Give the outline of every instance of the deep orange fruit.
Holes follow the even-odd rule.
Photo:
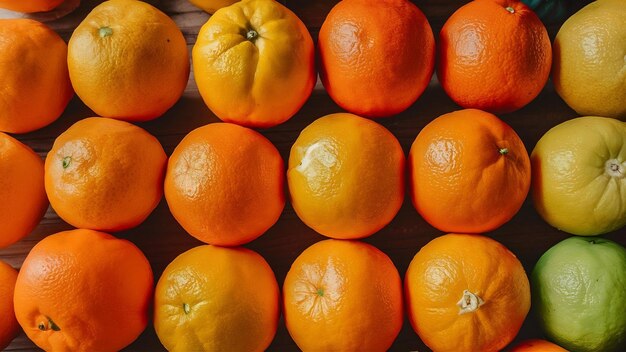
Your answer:
[[[17,335],[20,329],[20,327],[16,319],[15,315],[13,302],[14,290],[18,272],[8,264],[0,260],[0,350],[4,350]]]
[[[530,339],[532,340],[527,340],[520,343],[513,348],[510,352],[568,352],[567,350],[551,342],[545,340],[535,339]]]

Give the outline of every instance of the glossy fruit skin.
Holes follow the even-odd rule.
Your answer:
[[[10,136],[0,132],[0,249],[17,242],[29,234],[37,225],[48,207],[48,202],[44,188],[44,172],[43,161],[32,149]]]
[[[546,28],[533,11],[518,0],[475,0],[461,7],[446,21],[439,35],[439,48],[437,70],[437,75],[442,86],[446,92],[456,103],[465,108],[474,108],[496,113],[507,113],[517,110],[532,101],[540,92],[548,80],[552,57],[551,45]]]
[[[560,242],[544,253],[535,266],[531,279],[533,290],[533,308],[544,331],[549,338],[568,350],[585,352],[590,351],[623,351],[626,346],[626,274],[626,249],[620,245],[607,239],[599,238],[571,237]]]
[[[89,230],[78,229],[50,235],[35,245],[25,260],[18,276],[15,289],[14,304],[17,319],[28,337],[38,346],[47,351],[118,351],[133,342],[147,326],[149,307],[153,292],[153,277],[149,262],[140,250],[129,241],[118,239],[108,234]]]
[[[322,117],[313,122],[302,131],[292,147],[290,153],[287,177],[292,206],[302,221],[317,232],[328,237],[340,239],[353,239],[366,237],[381,229],[393,219],[402,205],[404,194],[405,157],[399,142],[392,133],[376,122],[349,113],[337,113]]]
[[[465,109],[442,115],[431,122],[418,134],[411,148],[409,156],[409,167],[413,205],[423,218],[437,229],[448,232],[481,233],[493,230],[510,220],[520,209],[527,195],[530,185],[530,163],[528,154],[522,141],[512,128],[492,114],[474,109]]]
[[[62,219],[75,227],[106,231],[120,231],[132,228],[143,222],[157,206],[163,195],[163,181],[166,167],[167,157],[159,141],[153,136],[141,128],[127,122],[107,118],[94,117],[81,120],[71,126],[56,139],[45,160],[45,188],[52,207]]]
[[[181,32],[172,19],[153,6],[142,1],[128,0],[110,0],[102,3],[93,9],[74,31],[68,45],[68,63],[71,82],[81,100],[98,115],[129,121],[145,121],[159,117],[177,102],[186,87],[189,74],[189,58],[186,42]]]
[[[8,10],[25,13],[45,12],[50,11],[60,5],[65,0],[18,0],[20,1],[12,0],[0,0],[0,7]]]
[[[321,80],[329,95],[336,103],[349,112],[368,117],[384,117],[397,114],[405,110],[418,99],[429,83],[434,69],[435,55],[435,42],[430,24],[418,7],[406,0],[389,0],[373,2],[366,0],[344,0],[337,3],[327,16],[320,30],[318,42]]]
[[[626,208],[620,205],[626,203],[626,194],[622,190],[626,189],[626,123],[610,118],[587,116],[566,121],[554,127],[544,134],[536,145],[531,155],[533,175],[532,194],[536,210],[549,224],[561,230],[577,235],[592,236],[614,231],[626,225]],[[609,167],[615,167],[617,171],[612,173]]]
[[[219,10],[202,26],[192,53],[195,79],[201,96],[211,111],[221,120],[250,127],[271,127],[287,121],[298,111],[311,94],[316,78],[314,63],[314,47],[312,39],[306,27],[296,15],[278,2],[271,0],[244,0]]]
[[[229,248],[206,245],[192,249],[180,255],[166,268],[157,285],[155,293],[155,329],[162,344],[170,351],[264,351],[270,344],[276,332],[280,309],[279,288],[272,270],[265,260],[257,253],[244,248]],[[188,307],[189,313],[185,313],[185,303]]]
[[[403,321],[403,309],[401,280],[397,270],[387,255],[371,245],[362,242],[329,239],[315,243],[299,255],[292,265],[285,279],[283,289],[285,322],[290,335],[302,351],[387,351],[400,331]]]
[[[545,340],[535,339],[532,339],[523,341],[515,346],[510,352],[568,352],[568,351],[559,346],[555,344]]]
[[[554,55],[552,78],[556,91],[566,103],[580,115],[593,115],[626,119],[626,70],[624,69],[626,49],[626,13],[622,0],[599,0],[589,4],[569,18],[560,29],[556,36],[553,47]]]
[[[214,123],[192,130],[176,147],[169,160],[165,182],[165,197],[172,214],[185,230],[194,237],[206,243],[224,246],[235,246],[250,242],[261,235],[276,223],[285,205],[284,184],[284,166],[281,156],[269,140],[259,133],[248,128],[228,123]]]
[[[192,4],[200,8],[206,12],[210,14],[214,14],[220,8],[229,6],[238,1],[234,0],[189,0]]]
[[[70,82],[66,63],[67,53],[67,46],[60,36],[44,24],[30,19],[1,19],[0,24],[0,77],[2,77],[2,98],[0,102],[0,131],[12,133],[27,133],[41,128],[55,121],[62,113],[73,95],[73,91]]]
[[[15,317],[13,302],[13,296],[15,284],[18,274],[17,270],[16,270],[6,263],[0,260],[0,350],[4,350],[18,334],[20,330],[20,327]]]
[[[519,330],[530,308],[530,292],[529,281],[519,260],[506,247],[492,239],[480,235],[449,234],[436,238],[420,249],[409,265],[405,279],[405,293],[411,325],[424,343],[434,351],[498,351],[511,342]],[[460,299],[465,297],[465,290],[475,294],[485,302],[475,310],[460,315]]]

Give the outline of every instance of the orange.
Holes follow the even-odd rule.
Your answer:
[[[6,247],[20,240],[31,232],[39,222],[48,207],[48,202],[44,188],[44,169],[42,159],[27,146],[6,134],[0,132],[0,248]]]
[[[432,30],[427,19],[417,6],[406,0],[387,0],[381,1],[359,0],[343,0],[333,7],[321,27],[318,39],[321,80],[329,95],[336,103],[349,112],[370,117],[384,117],[400,113],[414,103],[423,92],[429,83],[433,72],[435,56],[435,43]]]
[[[530,288],[528,279],[520,262],[506,247],[487,237],[476,235],[449,234],[434,239],[426,245],[415,255],[408,268],[405,279],[405,296],[407,300],[409,319],[414,329],[424,343],[434,351],[480,351],[484,352],[499,351],[514,339],[530,308]]]
[[[8,10],[25,13],[44,12],[49,11],[55,8],[65,1],[63,0],[18,0],[20,1],[12,0],[0,0],[0,8],[8,9]]]
[[[154,324],[157,335],[167,350],[175,352],[200,351],[265,351],[270,344],[276,332],[279,318],[279,289],[274,273],[266,261],[257,253],[244,248],[228,248],[205,245],[190,250],[180,255],[167,266],[157,285],[155,293],[155,313]]]
[[[437,73],[441,85],[449,96],[462,107],[482,109],[495,113],[505,113],[514,111],[528,104],[538,95],[546,83],[550,72],[552,55],[550,40],[546,28],[533,11],[519,0],[474,0],[458,9],[445,23],[440,33]]]
[[[219,9],[231,5],[237,1],[235,0],[189,0],[189,2],[205,11],[210,14],[214,13]]]
[[[95,7],[85,18],[74,31],[68,44],[68,63],[71,82],[81,100],[98,115],[130,121],[146,121],[160,116],[176,103],[185,89],[189,74],[189,59],[186,42],[181,32],[172,19],[151,5],[141,1],[131,0],[109,0]]]
[[[0,260],[0,350],[4,350],[17,335],[20,330],[20,327],[15,316],[13,302],[14,289],[16,280],[18,275],[18,272],[6,263]]]
[[[302,221],[319,233],[329,237],[341,239],[351,239],[367,237],[386,226],[394,217],[402,205],[404,194],[405,157],[399,142],[392,133],[376,122],[349,113],[339,113],[325,116],[318,119],[305,128],[292,146],[289,158],[288,183],[292,206]]]
[[[555,344],[545,340],[535,339],[531,339],[522,342],[515,346],[510,352],[566,352],[568,351]]]
[[[279,153],[269,140],[251,129],[228,123],[214,123],[192,130],[176,147],[169,160],[165,182],[165,196],[171,212],[176,219],[189,234],[206,243],[226,246],[240,245],[254,240],[270,228],[278,219],[285,205],[284,186],[284,165]]]
[[[105,118],[92,117],[79,121],[57,137],[45,160],[45,188],[52,207],[62,219],[76,227],[110,231],[120,231],[134,227],[144,221],[160,201],[167,157],[158,140],[143,129],[126,122]]]
[[[17,319],[29,338],[38,346],[47,351],[118,351],[133,342],[148,324],[148,312],[153,290],[153,277],[149,262],[140,250],[129,241],[118,239],[108,234],[89,230],[80,229],[50,235],[35,245],[26,258],[18,276],[15,288],[14,306]]]
[[[285,323],[289,333],[302,351],[387,351],[402,328],[403,318],[402,285],[397,269],[387,255],[371,245],[357,241],[331,240],[315,243],[299,255],[292,265],[286,276],[283,287]]]
[[[193,59],[194,75],[200,94],[211,111],[221,120],[252,127],[270,127],[285,122],[295,114],[309,97],[316,81],[314,65],[314,47],[312,39],[306,27],[296,15],[278,2],[273,0],[243,0],[220,9],[202,26],[193,49]]]
[[[520,209],[527,195],[530,185],[530,163],[528,154],[522,141],[512,128],[492,114],[472,109],[467,109],[445,114],[432,121],[419,133],[412,146],[409,157],[409,165],[412,190],[411,195],[414,206],[424,219],[440,230],[448,232],[481,233],[494,230],[511,219]]]
[[[67,56],[67,46],[60,36],[47,26],[37,21],[26,19],[1,19],[0,24],[0,76],[2,78],[2,99],[0,99],[0,131],[12,133],[23,133],[30,132],[43,127],[55,121],[62,113],[73,95],[66,62]]]

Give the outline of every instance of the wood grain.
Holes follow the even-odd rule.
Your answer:
[[[132,241],[142,249],[150,261],[157,279],[168,263],[185,250],[201,244],[186,233],[171,216],[163,200],[146,222],[134,229],[116,235]],[[537,214],[528,199],[518,214],[508,223],[488,235],[503,243],[517,255],[529,273],[542,253],[559,241],[570,236],[549,226]],[[261,253],[271,265],[281,285],[291,264],[301,251],[323,238],[301,222],[288,204],[278,223],[262,236],[246,246]],[[425,244],[442,233],[426,223],[412,207],[407,197],[402,208],[390,225],[364,241],[374,245],[390,256],[402,276],[415,253]],[[182,99],[161,118],[140,125],[156,136],[169,154],[186,133],[195,128],[218,120],[208,109],[200,98],[194,80],[190,77],[189,83]],[[520,111],[500,116],[517,131],[529,152],[544,132],[559,123],[576,116],[555,93],[552,86],[548,84],[537,99]],[[434,76],[428,89],[418,101],[402,114],[378,121],[394,133],[407,155],[411,144],[422,127],[441,114],[460,109],[445,95]],[[318,117],[342,110],[326,95],[319,81],[313,94],[298,114],[285,124],[260,131],[274,143],[286,162],[291,145],[303,128]],[[76,121],[95,114],[74,97],[61,118],[50,126],[32,133],[16,136],[23,142],[29,145],[43,158],[58,135]],[[0,258],[18,269],[30,249],[40,240],[49,234],[72,228],[49,209],[40,224],[27,238],[8,248],[0,250]],[[184,0],[148,1],[160,8],[174,19],[183,32],[190,50],[201,26],[210,17]],[[281,1],[292,9],[305,23],[315,38],[323,20],[336,1],[332,0],[285,0]],[[415,2],[425,12],[436,34],[449,15],[467,1],[453,0],[427,0]],[[74,12],[60,19],[47,23],[67,41],[75,27],[99,1],[83,0],[81,6]],[[428,351],[406,321],[403,329],[392,347],[392,351]],[[126,351],[163,351],[151,325]],[[298,351],[282,322],[269,350],[275,351]],[[543,337],[530,315],[516,340]],[[6,350],[11,351],[33,351],[38,349],[22,334]],[[626,230],[622,230],[604,236],[626,245]],[[559,27],[559,23],[548,27],[552,38]],[[575,2],[575,7],[582,7],[583,1]]]

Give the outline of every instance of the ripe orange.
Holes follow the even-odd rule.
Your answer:
[[[512,112],[528,104],[538,95],[546,83],[550,72],[552,55],[550,40],[546,28],[534,12],[519,0],[474,0],[458,9],[445,23],[440,33],[437,75],[442,86],[446,92],[456,103],[465,108],[475,108],[497,113]]]
[[[359,115],[371,117],[381,117],[390,116],[402,112],[417,100],[429,83],[433,72],[435,56],[435,43],[432,30],[427,19],[417,6],[406,0],[371,1],[367,0],[343,0],[333,7],[321,27],[319,37],[320,76],[323,84],[331,98],[339,105],[348,111]]]
[[[279,318],[279,289],[274,273],[266,261],[257,253],[244,248],[228,248],[206,245],[194,248],[180,255],[167,266],[157,285],[155,293],[155,314],[154,323],[156,332],[163,345],[170,351],[265,351],[275,335]]]
[[[143,222],[158,204],[163,194],[163,182],[167,157],[158,140],[143,129],[127,122],[104,118],[94,117],[79,121],[57,137],[45,161],[45,188],[52,207],[61,218],[75,227],[109,231],[120,231],[134,227]]]
[[[44,188],[44,171],[43,160],[27,146],[6,134],[0,132],[0,248],[6,247],[20,240],[27,235],[36,227],[48,206],[48,202]]]
[[[0,8],[8,9],[8,10],[25,13],[29,13],[50,11],[60,5],[65,0],[18,0],[20,1],[12,0],[0,0]]]
[[[67,46],[60,36],[47,26],[37,21],[26,19],[1,19],[0,24],[0,76],[2,78],[2,99],[0,99],[0,131],[12,133],[26,133],[43,127],[53,122],[61,115],[73,94],[69,78],[67,64]]]
[[[177,146],[169,159],[165,184],[165,196],[171,212],[176,219],[189,234],[206,243],[224,246],[240,245],[252,241],[261,235],[277,221],[285,205],[284,186],[284,168],[282,159],[273,144],[260,134],[250,129],[229,123],[214,123],[192,130]]]
[[[520,209],[527,195],[530,185],[530,163],[528,154],[522,141],[512,128],[492,114],[472,109],[467,109],[445,114],[432,121],[419,133],[412,146],[409,157],[409,165],[412,189],[411,193],[414,206],[424,219],[440,230],[448,232],[479,233],[494,230],[511,219]]]
[[[202,26],[193,49],[193,59],[194,75],[200,94],[211,111],[221,120],[251,127],[270,127],[285,122],[297,112],[309,97],[316,81],[314,62],[314,47],[312,39],[306,27],[296,15],[278,2],[273,0],[243,0],[220,9]]]
[[[234,0],[189,0],[189,2],[205,11],[210,14],[214,14],[218,9],[231,5],[238,1]]]
[[[403,150],[394,135],[376,122],[349,113],[339,113],[325,116],[316,120],[303,130],[292,147],[289,158],[288,183],[293,207],[302,221],[319,233],[329,237],[341,239],[351,239],[367,237],[387,225],[396,215],[402,204],[404,196],[404,183],[405,161]]]
[[[98,115],[130,121],[146,121],[160,116],[176,103],[182,94],[187,84],[189,73],[189,58],[186,42],[181,32],[172,19],[151,5],[142,1],[130,0],[109,0],[95,7],[74,31],[68,45],[68,63],[71,82],[81,100]]]
[[[549,342],[545,340],[536,339],[527,340],[522,342],[514,347],[510,352],[566,352],[568,351],[553,343]]]
[[[16,319],[13,304],[13,299],[15,283],[18,275],[18,272],[6,263],[0,260],[0,350],[4,350],[17,335],[20,330],[20,327]]]
[[[490,238],[479,235],[448,234],[434,239],[426,245],[415,255],[408,268],[405,280],[405,292],[411,324],[424,343],[433,350],[442,352],[473,351],[491,352],[500,350],[513,340],[521,326],[530,308],[530,288],[528,279],[520,262],[507,248]]]
[[[398,272],[389,257],[376,248],[368,244],[356,241],[335,240],[331,239],[315,243],[299,255],[292,265],[286,276],[283,288],[284,302],[284,316],[287,329],[299,348],[304,351],[387,351],[400,331],[403,321],[402,285]]]
[[[25,260],[18,276],[15,288],[14,306],[17,319],[29,338],[41,348],[47,351],[117,351],[134,341],[145,328],[148,322],[148,312],[153,290],[153,277],[149,262],[140,250],[129,241],[118,239],[108,234],[89,230],[78,229],[50,235],[35,245]]]

